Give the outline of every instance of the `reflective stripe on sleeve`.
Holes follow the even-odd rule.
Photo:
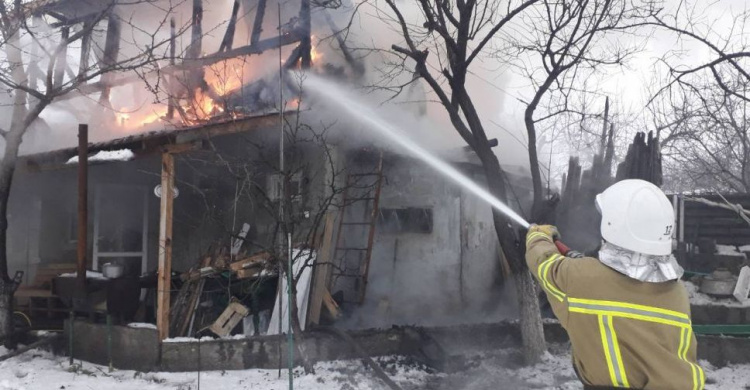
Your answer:
[[[565,294],[558,289],[549,281],[548,276],[549,269],[554,262],[563,256],[554,253],[551,257],[539,265],[537,270],[537,274],[539,278],[542,283],[544,289],[561,302],[564,301]]]
[[[690,347],[690,343],[692,338],[692,329],[688,327],[689,328],[682,328],[680,335],[680,345],[678,349],[678,354],[679,358],[689,364],[691,368],[693,383],[693,390],[699,390],[703,389],[705,380],[703,371],[701,367],[691,362],[687,358],[687,353]]]
[[[529,245],[530,242],[535,239],[540,237],[550,241],[551,242],[552,240],[550,236],[542,232],[534,232],[529,234],[528,235],[526,241],[526,245]]]

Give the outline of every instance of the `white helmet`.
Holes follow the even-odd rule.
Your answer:
[[[655,185],[647,181],[636,179],[619,181],[596,196],[596,205],[602,216],[601,229],[602,238],[612,244],[631,251],[648,255],[663,256],[670,255],[672,250],[672,236],[674,224],[674,211],[672,205],[664,193]]]

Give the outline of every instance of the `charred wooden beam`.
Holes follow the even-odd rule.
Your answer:
[[[121,29],[121,21],[113,10],[108,17],[108,23],[107,32],[105,40],[105,45],[100,63],[100,69],[106,69],[111,68],[117,63],[120,45]],[[110,106],[109,99],[112,75],[105,71],[100,82],[102,86],[100,100],[100,104]]]
[[[255,17],[251,35],[251,44],[255,44],[260,41],[260,36],[262,32],[262,25],[265,14],[266,4],[266,0],[259,0],[257,5]]]
[[[311,5],[310,0],[301,0],[300,15],[299,17],[300,21],[300,31],[301,39],[300,43],[301,57],[301,66],[304,70],[310,68],[312,61],[311,53],[312,49],[311,36]]]
[[[187,59],[196,59],[201,57],[202,49],[202,34],[203,4],[203,0],[193,0],[192,18],[191,27],[191,42],[187,50],[186,55]],[[204,73],[202,68],[193,68],[188,71],[187,89],[188,91],[188,100],[193,101],[196,87],[206,90],[205,85]]]
[[[229,20],[226,32],[219,48],[219,52],[227,51],[232,49],[235,34],[237,17],[239,9],[239,1],[235,0],[231,16]]]
[[[293,69],[295,67],[301,56],[301,45],[297,45],[293,50],[290,54],[290,55],[284,63],[283,67],[287,70]]]
[[[173,16],[170,20],[170,66],[174,66],[175,62],[176,48],[176,22]],[[173,88],[167,88],[168,98],[168,109],[166,117],[169,120],[173,119],[176,103],[173,95],[174,93]]]
[[[603,169],[607,176],[611,176],[611,170],[614,158],[614,145],[613,141],[614,125],[612,122],[608,133],[606,151],[604,157]]]
[[[260,54],[267,50],[273,49],[300,42],[301,38],[296,32],[277,37],[269,38],[261,41],[256,44],[248,45],[224,52],[216,53],[202,58],[194,59],[185,59],[182,64],[162,68],[160,74],[168,74],[185,71],[197,67],[203,67],[211,65],[224,60],[244,56]],[[80,93],[85,95],[103,91],[107,87],[112,87],[130,84],[142,80],[142,75],[131,75],[108,79],[106,83],[102,81],[85,85],[78,89]],[[60,97],[55,101],[62,101],[77,96],[76,94],[70,94]],[[146,77],[154,77],[158,75],[154,72],[146,75]]]
[[[605,104],[605,108],[603,121],[603,125],[600,139],[600,143],[599,152],[602,157],[605,153],[606,141],[607,133],[609,129],[609,99],[610,98],[606,97]]]
[[[202,0],[193,0],[193,4],[191,28],[191,42],[186,53],[186,57],[191,58],[198,58],[201,56],[202,44],[202,29],[203,7]]]
[[[64,76],[65,70],[67,66],[67,50],[69,34],[70,32],[69,27],[64,27],[61,31],[60,45],[62,46],[58,54],[56,61],[56,66],[54,72],[54,80],[53,84],[56,86],[62,85]]]

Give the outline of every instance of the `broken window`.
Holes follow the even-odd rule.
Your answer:
[[[408,208],[381,208],[379,212],[377,229],[381,232],[386,233],[413,233],[430,234],[432,231],[433,223],[432,208],[420,208],[410,207]]]

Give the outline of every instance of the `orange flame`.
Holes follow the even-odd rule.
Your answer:
[[[209,66],[205,70],[204,75],[206,81],[219,96],[225,96],[229,93],[234,91],[242,86],[244,82],[244,76],[247,63],[246,59],[242,58],[233,58],[224,60]]]
[[[311,48],[310,55],[311,61],[315,64],[319,58],[322,58],[322,54],[317,48],[317,44],[311,43]],[[311,36],[311,42],[315,40],[315,35]]]

